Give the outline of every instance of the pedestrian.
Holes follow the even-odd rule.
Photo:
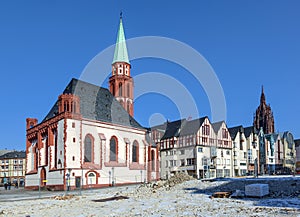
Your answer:
[[[18,189],[18,182],[15,183],[15,188]]]
[[[11,182],[9,180],[8,185],[8,190],[12,189],[11,188]]]
[[[8,184],[5,182],[4,184],[5,190],[7,190]]]

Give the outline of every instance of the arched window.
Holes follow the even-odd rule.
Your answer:
[[[65,101],[64,104],[64,111],[69,111],[69,105],[68,101]]]
[[[132,151],[132,162],[138,162],[139,160],[139,145],[137,141],[136,140],[133,142]]]
[[[122,96],[122,83],[119,83],[119,96]]]
[[[111,92],[114,97],[115,95],[115,85],[113,83],[111,86]]]
[[[118,145],[117,139],[116,137],[112,137],[110,140],[110,155],[109,160],[112,161],[117,161],[117,153],[118,149],[117,145]]]
[[[153,149],[151,152],[151,170],[154,171],[155,171],[155,152]]]
[[[128,82],[127,87],[127,97],[130,97],[130,84]]]
[[[92,150],[93,152],[92,148],[93,149],[92,145],[93,147],[92,142],[93,141],[91,137],[92,136],[87,135],[85,138],[84,143],[84,162],[92,162]]]
[[[87,176],[88,176],[88,180],[87,180],[89,185],[96,184],[96,176],[94,172],[89,172]]]
[[[74,103],[75,102],[71,101],[71,112],[74,112]]]

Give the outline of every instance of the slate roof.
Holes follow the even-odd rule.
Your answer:
[[[161,139],[165,139],[182,136],[191,135],[196,134],[200,128],[207,116],[200,118],[194,120],[188,121],[185,119],[175,121],[171,122],[167,122],[165,133]]]
[[[242,125],[239,125],[239,126],[228,128],[228,130],[232,139],[236,139],[235,138],[238,132],[243,132],[244,130]]]
[[[9,152],[5,154],[0,156],[0,159],[13,159],[22,158],[26,158],[26,154],[25,151],[11,151],[13,152]]]
[[[184,125],[183,125],[181,130],[179,134],[180,136],[191,135],[196,134],[200,128],[204,121],[207,117],[203,117],[201,118],[189,121],[186,121]]]
[[[161,139],[163,139],[161,140],[171,138],[175,137],[178,137],[179,135],[180,130],[179,130],[182,126],[183,125],[185,124],[186,120],[187,119],[181,119],[183,120],[179,120],[171,122],[167,122],[167,125],[165,133]]]
[[[214,129],[214,132],[217,133],[221,127],[223,122],[225,121],[218,121],[220,122],[216,122],[211,124],[213,129]]]
[[[248,127],[244,127],[244,133],[246,138],[247,138],[253,133],[257,134],[257,130],[253,127],[255,126],[250,126]]]
[[[0,150],[0,156],[1,156],[9,152],[12,152],[14,150],[10,150],[4,149],[6,150]]]
[[[67,94],[73,94],[79,96],[80,100],[80,112],[83,118],[93,120],[101,121],[109,123],[118,124],[124,126],[132,127],[141,129],[145,129],[132,117],[128,113],[115,98],[108,89],[97,86],[77,79],[73,78],[62,93]],[[53,117],[58,114],[58,100],[56,102],[47,115],[44,119],[43,122]]]

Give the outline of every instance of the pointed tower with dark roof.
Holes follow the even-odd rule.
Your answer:
[[[130,74],[131,65],[130,64],[127,51],[126,42],[123,25],[122,18],[122,14],[120,14],[120,22],[117,37],[112,65],[112,75],[109,79],[109,87],[110,91],[130,115],[133,116],[133,79]]]
[[[260,104],[258,107],[254,116],[254,120],[253,125],[258,131],[261,127],[262,128],[264,133],[267,134],[274,133],[275,131],[274,124],[274,120],[273,113],[270,106],[266,104],[266,100],[263,87],[262,85],[262,90],[260,100]]]

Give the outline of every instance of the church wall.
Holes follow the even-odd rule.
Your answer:
[[[33,152],[33,147],[31,147],[33,146],[29,147],[29,150],[27,154],[26,161],[26,172],[32,171],[34,168],[34,162],[33,155],[34,157]]]
[[[66,125],[66,145],[66,149],[65,147],[66,153],[66,167],[69,168],[80,168],[81,164],[81,158],[80,153],[81,153],[80,149],[81,145],[81,121],[72,119],[66,119],[67,124]]]
[[[59,121],[58,120],[57,133],[57,153],[57,168],[59,169],[63,167],[64,163],[64,136],[65,132],[64,123],[65,123],[64,119]]]
[[[94,164],[92,165],[83,172],[86,172],[92,170],[96,167],[95,171],[99,172],[98,184],[102,184],[109,183],[109,181],[113,176],[116,184],[123,183],[140,182],[140,180],[144,180],[146,177],[146,166],[145,161],[146,155],[144,143],[145,137],[145,132],[141,130],[132,129],[121,126],[117,126],[85,120],[82,123],[82,139],[83,143],[86,135],[91,135],[94,139]],[[118,163],[114,162],[109,162],[109,148],[110,140],[113,136],[117,138],[118,142]],[[135,139],[139,145],[139,164],[132,168],[137,168],[135,169],[129,168],[132,162],[131,155],[132,145]],[[81,159],[84,155],[84,143],[82,146],[82,153]],[[101,140],[100,135],[101,134],[105,136],[106,140]],[[84,179],[83,183],[87,183],[87,181],[84,174]],[[126,144],[127,138],[130,142],[130,144]]]

